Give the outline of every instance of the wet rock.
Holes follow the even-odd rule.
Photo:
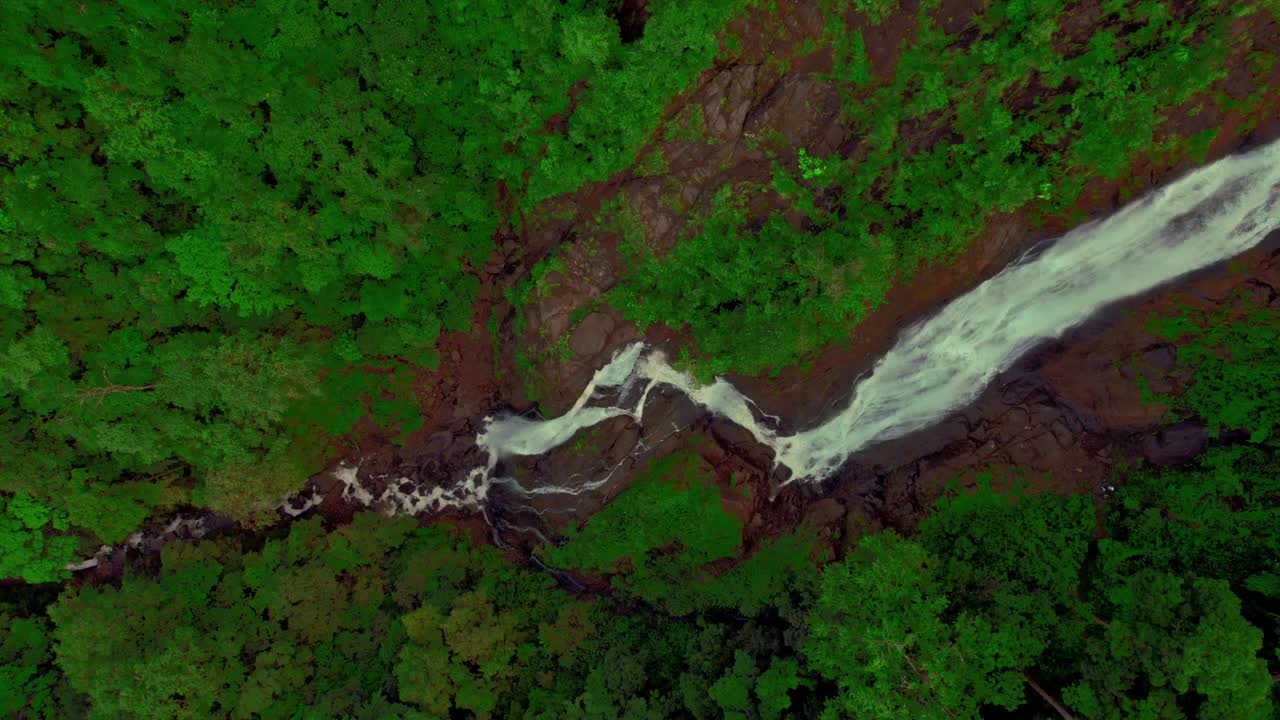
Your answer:
[[[743,124],[743,133],[754,136],[774,132],[780,133],[794,146],[807,148],[811,154],[820,156],[835,151],[845,133],[837,121],[839,96],[837,88],[812,74],[793,74],[782,77],[751,109]]]
[[[512,472],[529,489],[545,485],[558,485],[574,488],[598,481],[612,474],[624,481],[633,462],[627,460],[636,455],[642,430],[628,417],[615,417],[586,430],[572,440],[547,454],[536,458],[524,457],[510,457]]]
[[[900,438],[876,444],[858,453],[857,462],[881,471],[902,466],[927,455],[953,453],[957,447],[967,448],[974,445],[971,435],[973,424],[966,415],[958,415],[935,425]]]
[[[705,411],[691,401],[685,395],[664,386],[650,393],[648,402],[644,410],[644,422],[643,443],[646,448],[659,455],[666,454],[675,450],[685,442],[684,433],[697,427],[703,419]]]
[[[917,491],[917,481],[920,476],[920,463],[914,462],[909,465],[893,469],[884,480],[884,488],[883,507],[879,509],[880,520],[898,531],[906,531],[915,525],[922,513],[922,509]],[[955,476],[948,470],[947,475]]]
[[[620,430],[612,434],[612,440],[604,457],[605,461],[612,467],[620,463],[636,450],[641,434],[641,428],[633,422],[625,421]]]
[[[978,417],[969,427],[968,439],[976,446],[980,446],[990,441],[991,422],[985,418]]]
[[[706,413],[704,409],[696,404],[683,393],[665,385],[657,385],[649,393],[648,400],[643,410],[646,435],[664,434],[678,430],[683,431],[695,426]]]
[[[563,273],[553,272],[547,275],[545,281],[552,288],[538,300],[537,315],[542,330],[551,338],[558,338],[569,328],[571,311],[583,304],[584,299],[582,291],[573,285]]]
[[[1027,401],[1031,395],[1040,389],[1040,382],[1030,378],[1018,378],[1004,384],[1001,388],[1001,400],[1004,404],[1012,406],[1020,405]]]
[[[1031,421],[1031,415],[1025,408],[1019,407],[1013,407],[1006,415],[1004,419],[1004,424],[1016,428],[1029,428]]]
[[[1102,451],[1110,444],[1110,440],[1104,434],[1092,432],[1084,432],[1079,438],[1081,447],[1088,452],[1095,453]]]
[[[1063,448],[1051,433],[1040,432],[1025,438],[1010,442],[1007,446],[1007,454],[1013,464],[1030,469],[1044,470],[1059,465],[1058,459]]]
[[[954,35],[969,26],[979,5],[973,0],[943,0],[939,6],[938,15],[941,20],[941,26],[944,32],[949,35]]]
[[[1046,364],[1043,372],[1055,395],[1061,397],[1069,406],[1080,409],[1102,426],[1112,431],[1142,431],[1158,422],[1164,414],[1164,409],[1160,406],[1143,402],[1139,385],[1134,378],[1114,366],[1116,357],[1127,357],[1130,350],[1126,347],[1105,346],[1101,343],[1091,342],[1071,349],[1069,353]]]
[[[621,188],[620,195],[626,206],[630,208],[645,228],[644,241],[660,253],[674,244],[674,232],[680,224],[677,214],[666,198],[674,190],[666,177],[638,178]],[[673,172],[684,165],[697,166],[706,163],[713,150],[704,144],[688,142],[664,144],[664,154]]]
[[[552,383],[541,400],[541,405],[545,415],[549,417],[557,416],[568,410],[576,401],[597,370],[607,364],[617,350],[640,338],[640,334],[634,324],[624,322],[614,309],[605,307],[601,310],[612,329],[607,333],[599,350],[590,354],[574,354],[566,360],[556,352],[548,352],[539,368],[541,376]],[[601,404],[609,404],[612,391],[606,388],[602,394]]]
[[[860,508],[854,508],[846,514],[844,533],[844,543],[845,547],[851,547],[864,537],[880,533],[883,529],[882,524],[871,514]]]
[[[1184,463],[1198,455],[1207,446],[1208,438],[1203,426],[1194,422],[1182,422],[1162,429],[1144,438],[1141,448],[1144,457],[1155,465],[1168,466]]]
[[[1246,303],[1257,306],[1265,307],[1277,304],[1278,298],[1275,288],[1265,282],[1254,279],[1237,288],[1236,292],[1243,296]]]
[[[1142,365],[1167,373],[1173,369],[1176,363],[1176,350],[1174,346],[1169,344],[1162,344],[1145,349],[1139,358]]]
[[[437,434],[428,441],[428,446],[418,453],[412,466],[399,468],[393,473],[414,482],[418,488],[427,489],[437,487],[454,487],[463,482],[472,469],[486,465],[488,457],[475,443],[475,429],[468,428],[451,434]]]
[[[725,512],[734,516],[745,523],[751,518],[753,507],[753,499],[746,493],[733,489],[721,492],[721,507]]]
[[[735,424],[720,418],[713,418],[708,425],[708,432],[726,451],[741,458],[754,467],[759,469],[763,472],[767,472],[773,463],[773,451],[756,441],[748,431]]]
[[[1228,96],[1237,101],[1243,101],[1257,89],[1258,83],[1254,76],[1254,72],[1249,63],[1231,63],[1226,66],[1227,76],[1222,82],[1222,86]]]
[[[425,458],[442,455],[448,450],[454,439],[454,434],[447,431],[440,431],[430,436],[425,444],[420,451],[420,457]]]
[[[733,457],[718,443],[709,440],[704,436],[695,440],[694,446],[695,450],[705,462],[712,466],[719,468],[721,466],[729,463]]]

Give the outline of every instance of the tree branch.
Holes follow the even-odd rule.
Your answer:
[[[1055,709],[1060,716],[1065,720],[1076,720],[1073,716],[1051,696],[1036,683],[1023,671],[1022,676],[1027,684],[1044,700]]]
[[[124,392],[144,392],[158,389],[158,384],[136,385],[124,385],[112,384],[107,375],[105,367],[102,371],[104,381],[107,385],[90,388],[79,388],[75,391],[77,404],[81,404],[90,399],[96,398],[100,405],[104,396]]]

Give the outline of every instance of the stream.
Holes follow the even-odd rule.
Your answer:
[[[490,489],[499,485],[519,496],[584,494],[611,482],[613,469],[592,477],[525,487],[505,466],[510,458],[540,456],[561,446],[586,429],[622,415],[643,426],[646,404],[657,388],[673,388],[706,412],[738,425],[773,453],[773,470],[785,478],[781,484],[820,482],[859,451],[931,426],[975,400],[994,378],[1043,341],[1058,338],[1112,304],[1143,293],[1247,251],[1280,226],[1280,140],[1197,169],[1137,199],[1106,218],[1086,224],[1034,248],[992,278],[946,305],[937,313],[903,330],[890,350],[855,385],[847,406],[815,426],[789,435],[778,432],[778,417],[767,415],[724,378],[705,385],[670,365],[663,350],[638,342],[619,349],[608,364],[598,369],[567,413],[541,420],[508,413],[487,417],[474,442],[487,459],[452,487],[427,487],[394,479],[377,496],[361,482],[358,465],[341,465],[333,472],[350,504],[412,514],[455,508],[483,512]],[[292,518],[318,505],[324,496],[313,488],[280,501],[279,510]],[[112,549],[107,545],[94,557],[67,569],[91,568]],[[125,545],[138,547],[144,535],[136,534]],[[191,527],[189,534],[199,538],[203,528]]]
[[[489,457],[488,465],[475,471],[470,486],[479,490],[494,482],[520,487],[513,478],[493,476],[500,460],[508,457],[541,455],[563,444],[581,430],[622,414],[641,424],[647,399],[658,385],[674,388],[707,411],[739,425],[774,453],[774,468],[790,473],[784,483],[822,481],[859,450],[930,426],[973,401],[994,378],[1042,341],[1059,337],[1113,303],[1145,293],[1189,273],[1229,259],[1257,245],[1271,231],[1280,227],[1280,141],[1204,166],[1144,196],[1106,218],[1079,227],[1032,250],[991,279],[954,300],[932,316],[904,330],[866,378],[857,383],[848,406],[818,426],[788,436],[775,432],[777,418],[765,415],[730,383],[720,378],[705,386],[672,367],[661,350],[636,343],[622,349],[594,376],[570,410],[556,419],[534,420],[518,416],[490,417],[476,441]],[[576,485],[541,487],[524,492],[576,494],[593,488],[599,481]],[[604,389],[618,388],[610,404],[597,403]]]

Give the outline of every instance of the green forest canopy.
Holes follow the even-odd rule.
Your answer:
[[[168,546],[157,573],[130,569],[119,586],[67,588],[56,598],[0,594],[0,712],[24,712],[27,718],[100,718],[432,718],[846,718],[976,718],[999,706],[1027,718],[1051,718],[1051,700],[1081,719],[1181,718],[1267,720],[1280,705],[1271,678],[1280,667],[1280,575],[1280,472],[1275,453],[1234,445],[1177,470],[1132,472],[1099,516],[1089,497],[994,492],[988,476],[945,497],[913,538],[887,532],[864,537],[839,561],[826,560],[806,527],[756,548],[728,572],[706,565],[726,540],[702,528],[733,526],[721,505],[680,498],[720,492],[702,476],[681,471],[650,478],[675,494],[659,503],[687,506],[674,537],[633,537],[629,563],[604,571],[614,591],[576,597],[558,588],[549,573],[521,568],[490,547],[476,547],[452,529],[367,513],[328,533],[314,517],[256,542],[246,535]],[[626,490],[616,503],[625,508],[653,493],[644,485]],[[570,542],[563,557],[570,568],[594,562]]]
[[[312,520],[166,548],[156,567],[129,567],[119,584],[54,586],[66,563],[179,505],[203,505],[254,526],[271,521],[270,504],[318,468],[328,444],[370,413],[393,436],[415,428],[414,370],[433,367],[439,333],[471,326],[480,265],[502,225],[541,202],[626,169],[659,125],[664,105],[711,65],[742,2],[651,0],[643,36],[623,44],[610,1],[320,2],[8,1],[0,31],[0,113],[0,554],[0,592],[0,713],[23,718],[742,718],[970,718],[998,712],[1086,718],[1274,718],[1280,665],[1280,460],[1276,453],[1275,310],[1267,307],[1157,319],[1152,327],[1178,344],[1180,393],[1159,399],[1217,432],[1214,449],[1186,467],[1130,472],[1100,510],[1087,498],[994,492],[987,481],[949,494],[915,534],[875,533],[831,560],[806,528],[745,548],[744,531],[692,455],[663,459],[603,512],[538,555],[555,569],[601,575],[610,590],[581,597],[446,528],[364,514],[336,530]],[[979,39],[961,49],[930,18],[939,3],[922,1],[920,29],[891,76],[872,76],[862,33],[901,9],[891,0],[825,4],[847,121],[868,139],[857,158],[780,158],[772,181],[813,223],[804,234],[775,217],[749,230],[742,194],[728,188],[669,256],[642,257],[611,298],[631,319],[691,328],[704,372],[775,369],[844,332],[921,261],[945,257],[970,240],[985,215],[1033,203],[1047,213],[1068,207],[1088,177],[1121,173],[1151,143],[1162,112],[1220,80],[1229,20],[1270,4],[1103,2],[1107,22],[1070,58],[1046,49],[1065,1],[995,3],[974,21]],[[926,116],[952,127],[962,140],[906,153],[898,128]],[[1005,103],[1036,74],[1046,95],[1034,109]]]
[[[271,505],[320,468],[329,447],[368,415],[394,439],[418,427],[415,372],[434,367],[439,333],[471,327],[480,266],[500,228],[541,202],[626,169],[659,126],[664,106],[731,44],[724,28],[747,8],[741,0],[654,0],[641,36],[623,44],[613,3],[605,0],[345,3],[308,0],[233,3],[145,1],[66,4],[16,0],[7,4],[0,46],[11,61],[0,73],[0,236],[0,454],[25,460],[0,467],[4,533],[16,553],[5,573],[47,581],[74,552],[123,539],[148,517],[182,505],[204,506],[250,524],[272,519]],[[771,185],[810,218],[805,233],[776,216],[748,230],[742,193],[728,187],[670,255],[642,256],[609,298],[631,319],[691,328],[699,372],[775,370],[843,334],[921,261],[946,256],[967,242],[987,214],[1035,202],[1050,210],[1068,207],[1088,176],[1117,174],[1150,142],[1161,112],[1221,79],[1228,21],[1256,6],[1107,3],[1107,17],[1133,30],[1119,38],[1104,23],[1078,54],[1064,58],[1038,44],[1068,3],[1048,0],[987,9],[972,21],[981,41],[957,48],[933,18],[937,3],[921,3],[918,31],[891,76],[870,75],[857,18],[880,22],[896,3],[824,4],[847,122],[867,139],[858,157],[780,159]],[[964,141],[909,154],[896,128],[923,118],[952,126]],[[1046,97],[1032,108],[1005,102],[1034,75],[1044,79]]]

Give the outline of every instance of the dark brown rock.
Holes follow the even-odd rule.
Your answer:
[[[836,498],[824,498],[810,505],[805,514],[805,521],[815,527],[823,527],[837,523],[844,518],[846,507]]]
[[[1155,465],[1169,466],[1183,463],[1195,457],[1207,446],[1208,438],[1203,426],[1194,422],[1182,422],[1159,430],[1145,437],[1142,443],[1142,454]]]
[[[712,418],[708,425],[708,432],[725,451],[742,458],[750,465],[766,472],[771,467],[773,459],[772,450],[758,443],[750,433],[739,426],[721,418]]]

